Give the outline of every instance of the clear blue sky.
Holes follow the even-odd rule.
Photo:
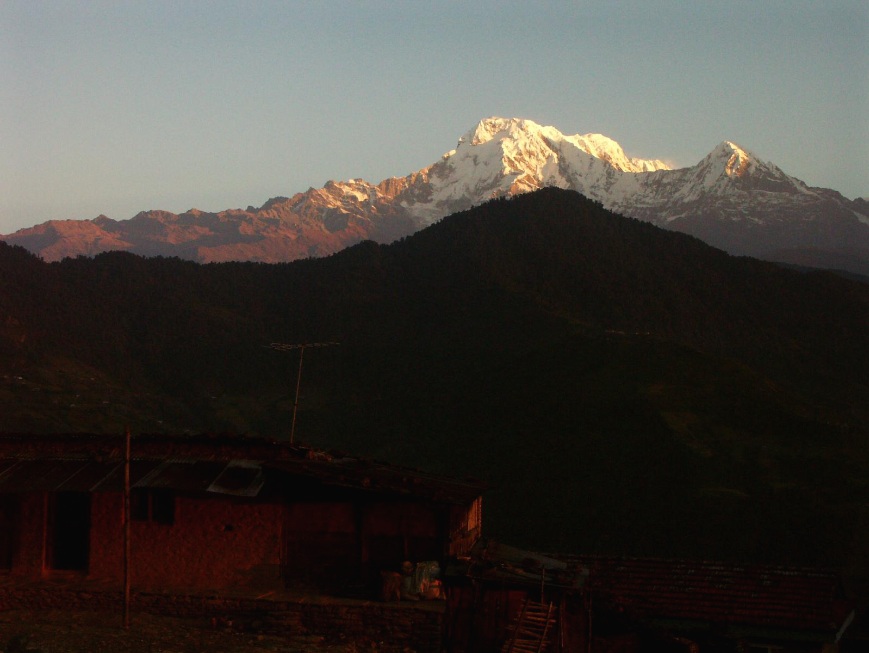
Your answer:
[[[432,164],[482,118],[492,115],[526,117],[569,133],[601,132],[619,141],[630,155],[692,166],[721,140],[733,140],[811,185],[831,187],[850,197],[869,195],[869,1],[710,2],[412,2],[103,2],[2,0],[0,16],[0,234],[51,219],[92,218],[101,213],[123,220],[144,209],[211,210],[259,205],[272,196],[292,194],[333,179],[362,178],[375,182]]]

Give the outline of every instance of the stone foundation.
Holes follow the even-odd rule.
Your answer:
[[[224,626],[228,622],[254,624],[254,628],[286,635],[303,634],[330,636],[344,635],[348,639],[365,638],[408,648],[419,653],[440,653],[442,646],[444,607],[442,603],[427,602],[422,604],[370,602],[326,597],[308,597],[295,599],[249,598],[167,594],[136,593],[131,596],[131,611],[191,618],[212,617]],[[116,591],[88,591],[46,588],[0,588],[0,610],[95,610],[121,615],[123,608],[123,593]]]

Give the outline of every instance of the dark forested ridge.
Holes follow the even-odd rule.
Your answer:
[[[485,512],[487,534],[540,549],[865,566],[863,509],[869,498],[869,286],[822,272],[799,272],[718,251],[693,238],[612,214],[574,192],[548,189],[466,211],[392,245],[361,244],[328,258],[275,265],[240,263],[200,265],[175,259],[145,259],[121,252],[46,264],[21,249],[0,244],[0,426],[3,430],[119,432],[128,421],[137,431],[228,430],[287,436],[297,355],[271,351],[268,342],[340,341],[341,346],[306,353],[297,437],[313,444],[491,481]]]

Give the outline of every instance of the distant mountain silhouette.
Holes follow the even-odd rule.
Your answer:
[[[731,253],[818,267],[831,267],[861,274],[869,273],[869,203],[862,199],[850,200],[834,190],[810,187],[737,144],[724,140],[694,166],[673,170],[661,161],[629,158],[618,143],[601,134],[567,135],[529,120],[492,117],[483,120],[459,139],[455,149],[421,170],[375,184],[359,179],[327,182],[322,188],[268,200],[263,206],[207,213],[192,209],[179,215],[163,211],[143,211],[130,220],[114,221],[102,215],[91,221],[50,221],[3,237],[8,243],[22,245],[48,261],[121,249],[144,255],[176,256],[201,262],[250,261],[281,262],[331,254],[368,238],[385,244],[430,225],[445,216],[498,197],[513,196],[546,187],[558,187],[577,191],[618,213],[696,236]]]
[[[483,477],[493,485],[483,508],[487,534],[536,548],[844,565],[862,532],[858,524],[869,497],[869,287],[825,272],[801,272],[723,253],[694,238],[613,214],[575,192],[552,188],[483,204],[388,246],[366,241],[328,258],[276,265],[245,263],[202,265],[176,259],[146,259],[120,251],[48,264],[18,248],[0,244],[0,399],[5,430],[119,432],[127,421],[137,430],[236,430],[278,436],[287,434],[297,358],[268,349],[268,342],[341,342],[306,355],[297,436],[304,441],[445,472]]]

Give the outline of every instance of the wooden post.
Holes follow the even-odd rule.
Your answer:
[[[129,630],[130,626],[130,516],[131,511],[130,498],[130,462],[131,438],[129,426],[125,433],[124,490],[124,606],[124,629]]]
[[[564,649],[564,616],[566,608],[566,594],[561,594],[558,616],[558,640],[557,653],[563,653]]]
[[[52,567],[53,547],[49,541],[50,531],[52,530],[51,519],[52,502],[53,494],[46,492],[43,497],[42,532],[42,543],[43,547],[42,556],[42,575],[45,576]]]
[[[369,568],[369,556],[368,545],[366,537],[366,529],[365,508],[361,501],[358,501],[353,504],[354,527],[356,532],[359,578],[364,584],[371,580],[371,576]]]

